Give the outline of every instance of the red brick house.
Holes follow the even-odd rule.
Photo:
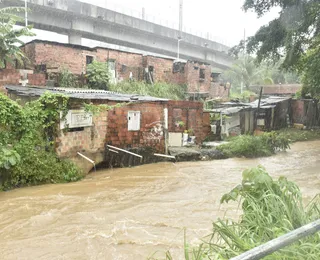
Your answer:
[[[83,166],[83,160],[79,160],[77,152],[83,153],[97,162],[102,162],[104,159],[104,154],[106,145],[110,145],[129,150],[133,148],[150,147],[155,151],[159,153],[165,153],[165,133],[164,129],[165,121],[165,108],[168,112],[168,131],[172,133],[181,133],[188,129],[192,129],[197,143],[201,143],[205,137],[203,131],[203,105],[201,102],[185,101],[174,101],[146,96],[130,95],[98,90],[53,88],[12,86],[6,86],[10,98],[14,100],[18,98],[24,101],[39,97],[47,91],[54,93],[61,93],[70,97],[72,101],[72,106],[67,117],[68,125],[67,131],[60,131],[60,134],[56,141],[56,152],[61,157],[67,157],[73,159],[85,168],[91,169],[92,165]],[[104,104],[112,105],[122,103],[124,106],[114,108],[108,111],[103,111],[98,114],[89,117],[84,115],[83,102],[90,102],[97,105]],[[183,127],[176,126],[177,120],[183,123]],[[60,130],[64,129],[64,123],[61,121]]]
[[[77,75],[81,75],[86,73],[86,66],[94,60],[102,62],[107,61],[111,70],[115,81],[128,80],[131,74],[135,80],[145,80],[149,82],[164,82],[188,86],[188,92],[191,99],[197,95],[205,98],[210,96],[213,93],[212,88],[217,89],[217,86],[211,86],[212,78],[211,69],[211,65],[197,62],[198,61],[185,61],[181,60],[177,61],[173,58],[148,55],[144,55],[139,53],[128,52],[99,47],[93,48],[77,45],[59,43],[46,41],[35,40],[22,46],[23,50],[29,58],[30,62],[33,66],[48,72],[56,72],[63,67],[67,68],[73,73]]]
[[[85,74],[87,66],[94,60],[102,62],[108,62],[113,82],[118,82],[123,80],[127,80],[131,77],[135,80],[141,81],[143,80],[150,83],[157,82],[163,82],[181,85],[187,85],[187,93],[190,100],[194,100],[217,97],[222,95],[225,97],[229,95],[229,90],[215,83],[214,73],[211,73],[211,65],[192,61],[176,60],[172,58],[148,55],[99,47],[91,48],[84,46],[37,40],[25,44],[21,47],[29,60],[22,65],[17,63],[15,66],[8,66],[4,69],[0,71],[0,90],[4,91],[3,85],[8,84],[27,84],[33,86],[45,86],[50,74],[59,72],[63,68],[67,68],[74,74],[80,76]]]

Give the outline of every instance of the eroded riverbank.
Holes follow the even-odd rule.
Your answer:
[[[145,259],[157,251],[164,251],[170,248],[175,259],[181,259],[183,252],[183,228],[187,226],[187,239],[193,244],[210,232],[211,222],[219,217],[223,217],[227,209],[227,216],[237,216],[237,205],[233,204],[220,206],[219,202],[221,195],[233,188],[241,179],[241,170],[263,164],[274,178],[283,174],[299,185],[305,198],[310,200],[320,189],[320,178],[318,172],[320,165],[320,141],[295,143],[290,150],[268,158],[250,159],[230,159],[217,161],[155,164],[131,168],[100,171],[77,183],[50,185],[19,189],[0,194],[0,237],[1,259]]]

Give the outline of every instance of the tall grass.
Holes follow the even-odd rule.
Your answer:
[[[243,213],[238,221],[224,219],[220,219],[213,223],[213,227],[212,234],[204,239],[204,242],[198,248],[188,249],[187,254],[185,251],[185,259],[195,260],[210,259],[229,259],[280,236],[320,218],[320,203],[319,196],[315,197],[307,206],[303,205],[301,193],[297,185],[281,176],[277,181],[271,178],[263,167],[262,166],[244,171],[242,183],[223,196],[220,203],[228,202],[232,200],[241,202]],[[290,259],[304,260],[305,259],[320,259],[320,232],[300,240],[264,258],[265,260]],[[172,259],[171,255],[167,251],[166,259]]]
[[[256,157],[269,156],[273,154],[278,150],[285,150],[289,148],[289,139],[274,132],[266,133],[259,136],[243,135],[238,136],[230,139],[229,143],[227,143],[217,147],[217,149],[221,151],[224,155],[230,158],[233,157],[244,157],[251,158]]]
[[[185,94],[187,91],[187,85],[180,85],[170,84],[162,82],[157,82],[153,84],[148,84],[144,82],[132,81],[122,81],[122,82],[115,84],[109,86],[108,89],[115,92],[132,94],[147,95],[162,98],[166,98],[174,100],[184,100],[186,96]]]

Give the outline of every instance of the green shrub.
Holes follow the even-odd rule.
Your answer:
[[[58,82],[59,87],[66,88],[77,88],[79,84],[78,83],[76,76],[66,68],[64,68],[59,71]]]
[[[9,175],[3,184],[4,189],[9,189],[23,186],[27,186],[51,183],[56,183],[76,181],[81,179],[83,175],[79,169],[71,162],[64,160],[58,158],[55,153],[42,150],[30,150],[29,153],[24,153],[21,159],[20,163],[10,169]]]
[[[87,66],[87,72],[86,76],[88,81],[88,84],[89,88],[94,89],[100,89],[107,90],[108,88],[110,78],[110,74],[109,70],[108,65],[106,62],[102,62],[94,61],[92,63]]]
[[[142,95],[147,95],[162,98],[166,98],[174,100],[185,100],[186,96],[185,94],[187,91],[187,85],[182,85],[170,84],[162,82],[157,82],[152,85],[144,82],[132,81],[122,81],[121,83],[115,84],[109,86],[109,90],[121,93],[135,94]]]
[[[68,97],[61,95],[56,95],[47,93],[35,101],[28,103],[23,107],[0,93],[0,187],[7,189],[21,186],[61,182],[75,181],[81,178],[82,174],[73,163],[58,159],[54,151],[54,141],[58,134],[57,124],[60,122],[60,111],[64,117],[68,110]]]
[[[218,146],[217,149],[221,151],[225,156],[230,157],[245,157],[249,158],[258,157],[269,156],[273,154],[278,150],[285,150],[289,148],[289,140],[285,137],[281,136],[274,132],[266,133],[259,136],[243,135],[231,138],[229,143]]]

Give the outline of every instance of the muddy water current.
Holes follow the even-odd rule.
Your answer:
[[[163,163],[124,169],[102,170],[77,183],[39,186],[0,193],[0,260],[62,259],[80,260],[85,259],[146,259],[156,253],[156,256],[163,258],[166,250],[170,249],[175,259],[183,259],[183,227],[187,228],[187,239],[190,244],[197,244],[201,238],[210,233],[211,222],[221,216],[236,217],[239,213],[236,204],[219,205],[220,196],[235,186],[241,179],[241,170],[261,164],[265,166],[273,177],[286,176],[300,186],[305,200],[311,199],[320,189],[320,141],[295,143],[290,150],[268,158],[250,159],[232,159],[217,161],[177,163]]]

